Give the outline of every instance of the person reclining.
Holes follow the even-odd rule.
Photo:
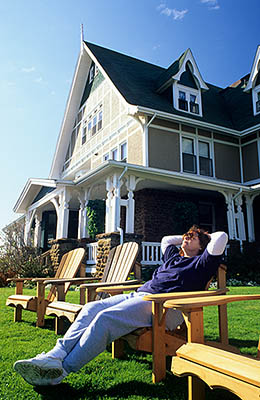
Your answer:
[[[194,225],[183,235],[166,236],[162,240],[161,244],[163,264],[155,270],[151,279],[145,283],[135,292],[113,296],[102,300],[90,302],[83,307],[77,318],[68,330],[62,339],[58,339],[54,348],[47,353],[43,353],[31,359],[15,361],[14,368],[28,383],[35,386],[40,385],[55,385],[60,383],[69,373],[78,371],[82,367],[106,349],[108,344],[138,328],[152,326],[152,302],[144,301],[143,297],[148,294],[204,290],[207,283],[216,272],[221,261],[224,250],[228,240],[226,232],[217,232],[210,234]],[[174,329],[183,322],[182,314],[177,309],[167,313],[166,323],[167,329]],[[181,245],[181,251],[175,246]]]

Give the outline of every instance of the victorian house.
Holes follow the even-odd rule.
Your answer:
[[[204,81],[191,50],[187,50],[166,69],[82,40],[80,52],[53,161],[48,179],[29,179],[18,199],[14,211],[25,215],[25,240],[29,241],[33,224],[35,245],[46,248],[48,239],[57,238],[88,238],[88,225],[86,209],[89,200],[103,199],[106,205],[105,232],[114,232],[121,228],[124,232],[141,234],[146,241],[159,241],[163,235],[174,233],[175,216],[173,210],[176,204],[193,202],[197,209],[199,224],[210,231],[219,229],[227,231],[229,238],[242,242],[260,240],[259,212],[260,192],[260,45],[257,50],[250,73],[224,89]]]

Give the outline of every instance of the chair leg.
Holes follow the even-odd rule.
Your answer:
[[[56,317],[55,318],[55,332],[57,335],[65,333],[64,332],[64,322],[62,318]]]
[[[122,358],[124,354],[124,341],[122,339],[118,339],[113,342],[112,343],[112,359],[118,358]]]
[[[14,310],[14,322],[20,322],[22,319],[22,307],[19,305],[17,305]]]
[[[188,400],[205,400],[205,385],[203,381],[202,381],[198,378],[194,376],[188,376]]]

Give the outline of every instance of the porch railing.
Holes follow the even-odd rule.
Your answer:
[[[143,265],[158,265],[162,263],[161,260],[162,255],[160,246],[160,242],[142,242],[141,247],[141,252],[142,256],[141,263]],[[97,252],[97,242],[87,244],[86,248],[87,250],[87,262],[86,260],[87,266],[86,271],[89,272],[95,272],[95,268]]]

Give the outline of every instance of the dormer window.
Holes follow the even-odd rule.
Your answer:
[[[258,93],[257,91],[256,97],[257,101],[256,99],[256,113],[259,113],[260,111],[260,89]]]
[[[186,93],[183,91],[179,91],[179,109],[181,110],[188,111],[188,103],[186,99]]]
[[[182,86],[178,84],[177,83],[178,91],[178,96],[177,109],[190,113],[200,115],[202,115],[201,106],[201,98],[200,91],[195,89],[189,88],[183,88]],[[180,91],[180,86],[181,86],[181,90]],[[176,94],[176,89],[175,92]]]

